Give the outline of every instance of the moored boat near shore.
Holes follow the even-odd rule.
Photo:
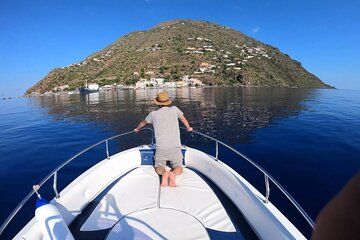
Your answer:
[[[85,87],[80,87],[79,90],[80,94],[86,94],[91,93],[98,92],[100,88],[98,84],[96,83],[89,83],[88,85],[87,83]]]

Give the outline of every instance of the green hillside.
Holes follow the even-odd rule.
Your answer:
[[[69,85],[72,90],[84,85],[86,81],[91,82],[96,82],[102,85],[115,83],[124,84],[132,84],[141,78],[162,77],[168,81],[177,80],[185,74],[200,79],[206,84],[232,84],[248,86],[271,87],[296,87],[317,88],[330,87],[315,76],[304,69],[300,63],[290,58],[287,54],[283,54],[276,48],[258,41],[230,28],[204,21],[177,20],[162,23],[148,30],[129,33],[102,50],[92,54],[82,61],[65,67],[53,69],[47,76],[25,92],[29,94],[35,92],[43,93],[61,85]]]

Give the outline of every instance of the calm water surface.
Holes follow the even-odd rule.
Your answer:
[[[195,130],[208,134],[229,144],[247,155],[263,167],[285,187],[308,213],[314,219],[320,210],[360,168],[360,92],[348,90],[271,89],[251,88],[201,88],[197,89],[180,89],[168,90],[173,101],[184,113]],[[132,129],[152,110],[157,108],[151,103],[158,90],[125,90],[87,95],[59,95],[8,100],[0,102],[0,185],[1,199],[0,223],[4,220],[31,189],[32,185],[37,183],[61,163],[86,147],[103,139]],[[63,187],[77,175],[99,160],[104,158],[103,146],[75,161],[59,173],[59,188]],[[220,149],[220,157],[252,182],[263,192],[263,177],[241,159],[237,159],[224,149]],[[150,138],[144,133],[115,141],[110,144],[112,154],[127,147],[138,145]],[[214,144],[201,138],[184,133],[181,138],[184,144],[198,147],[210,153],[214,152]],[[289,218],[296,218],[296,213],[291,213],[290,208],[272,185],[270,200],[281,205],[281,210],[289,213]],[[33,214],[34,209],[32,200],[20,215],[20,222]],[[51,191],[45,187],[41,192],[51,198]],[[10,228],[10,234],[14,228],[15,222]],[[307,225],[300,221],[298,225]]]

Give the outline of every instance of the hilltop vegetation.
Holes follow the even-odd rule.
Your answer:
[[[72,64],[66,67],[56,68],[34,86],[29,89],[26,93],[38,92],[42,93],[53,89],[58,86],[68,85],[71,90],[84,85],[86,81],[91,82],[96,82],[102,85],[115,83],[122,84],[132,84],[142,78],[163,77],[167,81],[179,80],[182,75],[188,75],[198,78],[206,84],[233,84],[247,86],[272,87],[305,87],[310,88],[329,87],[314,75],[306,71],[299,62],[292,59],[287,55],[282,53],[276,48],[258,41],[230,28],[204,21],[178,20],[162,23],[148,30],[129,33],[102,50],[91,55],[79,63]]]

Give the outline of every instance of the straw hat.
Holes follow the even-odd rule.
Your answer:
[[[169,99],[168,93],[166,92],[162,92],[158,93],[156,99],[155,97],[154,102],[156,105],[163,106],[169,105],[173,102]]]

